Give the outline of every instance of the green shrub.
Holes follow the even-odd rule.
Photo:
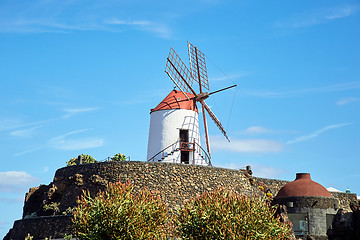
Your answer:
[[[59,207],[60,203],[56,202],[54,202],[47,204],[43,205],[43,210],[46,214],[47,215],[55,215],[60,212]]]
[[[30,235],[30,233],[28,233],[28,234],[25,238],[25,240],[32,240],[33,238],[34,237]]]
[[[123,154],[119,153],[115,155],[111,158],[111,161],[115,161],[119,162],[122,161],[126,161],[126,156]]]
[[[269,205],[265,199],[251,198],[228,191],[221,188],[213,192],[208,193],[204,193],[200,196],[185,203],[183,207],[179,209],[178,214],[175,218],[175,224],[177,233],[184,239],[228,239],[247,240],[254,239],[279,240],[290,239],[291,226],[280,222],[279,219],[275,219],[274,215],[276,208]]]
[[[100,191],[96,197],[92,198],[89,191],[84,191],[82,196],[78,199],[78,206],[74,210],[74,215],[73,219],[75,235],[81,239],[101,240],[102,239],[112,240],[125,239],[163,239],[167,236],[165,230],[168,218],[166,207],[164,203],[159,199],[154,197],[147,191],[142,191],[137,195],[132,195],[133,186],[130,184],[114,183],[108,183],[106,191]]]
[[[84,154],[81,154],[82,162],[84,164],[89,163],[93,163],[97,162],[92,156]],[[66,162],[68,167],[69,166],[77,165],[79,164],[78,162],[78,158],[72,158],[67,162]]]

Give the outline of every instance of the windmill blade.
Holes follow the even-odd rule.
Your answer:
[[[196,97],[196,93],[192,88],[193,80],[191,76],[191,74],[189,70],[180,58],[172,47],[171,47],[165,70],[165,71],[176,85],[184,94],[189,100],[189,97],[187,93],[193,93]]]
[[[211,153],[209,140],[207,124],[206,116],[205,111],[205,105],[204,107],[205,103],[204,100],[199,101],[202,103],[202,109],[204,124],[205,136],[207,148],[208,153],[209,157],[209,162],[211,158]],[[211,165],[211,162],[210,163]]]
[[[202,105],[207,111],[210,116],[218,127],[223,134],[229,142],[230,142],[230,141],[227,135],[225,130],[223,128],[221,123],[217,118],[214,113],[213,113],[209,107],[205,102],[206,101],[200,101]]]
[[[200,92],[202,92],[202,87],[203,87],[208,90],[209,90],[209,85],[207,72],[205,60],[205,55],[201,52],[199,51],[197,47],[195,47],[190,43],[188,41],[188,47],[190,64],[190,68],[192,76],[199,84],[200,88]]]

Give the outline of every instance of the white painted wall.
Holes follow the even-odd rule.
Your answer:
[[[150,124],[148,146],[147,159],[149,160],[156,154],[179,140],[179,129],[188,129],[189,137],[189,142],[193,142],[195,140],[200,145],[199,125],[197,112],[191,110],[179,109],[173,109],[169,110],[161,110],[150,113]],[[168,149],[164,153],[165,157],[162,161],[163,154],[158,155],[152,160],[155,161],[181,163],[180,151],[173,151],[180,146],[178,144]],[[189,153],[190,157],[190,164],[203,165],[208,165],[201,155],[201,151],[195,151],[195,160],[192,152]]]

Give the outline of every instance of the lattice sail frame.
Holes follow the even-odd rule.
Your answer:
[[[195,102],[198,101],[201,103],[203,111],[204,126],[205,130],[207,148],[208,152],[210,158],[211,159],[210,147],[207,126],[207,123],[205,111],[209,114],[211,118],[229,142],[230,141],[221,123],[216,116],[205,102],[204,99],[197,100],[198,94],[193,90],[192,85],[194,80],[199,83],[200,95],[203,91],[202,92],[202,88],[209,90],[209,84],[205,60],[205,55],[190,43],[188,41],[188,46],[190,65],[190,71],[186,66],[178,55],[172,47],[171,47],[169,55],[165,69],[165,71],[178,88],[183,92],[186,97],[190,100],[190,99],[187,93],[193,93],[195,97],[191,99]],[[210,160],[209,161],[211,166]]]
[[[204,102],[206,101],[202,101],[202,104],[207,111],[210,116],[219,129],[223,134],[228,141],[230,142],[230,141],[221,123],[214,113],[212,111],[209,106]]]
[[[189,42],[188,41],[188,45],[189,57],[191,74],[193,78],[196,81],[203,87],[208,90],[209,90],[209,84],[206,65],[205,59],[205,55],[196,47],[194,46]],[[200,92],[202,90],[200,86]]]
[[[192,89],[193,79],[190,71],[189,70],[175,51],[172,47],[171,47],[169,55],[165,70],[165,71],[172,80],[177,86],[185,95],[189,100],[189,96],[185,93],[193,93],[195,94],[194,90]]]

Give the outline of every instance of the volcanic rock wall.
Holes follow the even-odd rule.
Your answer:
[[[247,196],[263,195],[264,193],[270,193],[275,196],[281,187],[289,182],[275,179],[253,178],[250,171],[242,170],[236,170],[213,167],[167,163],[132,162],[106,162],[78,165],[57,169],[53,182],[48,185],[43,185],[30,189],[26,195],[23,211],[23,219],[15,221],[13,227],[3,240],[23,240],[28,233],[34,236],[33,240],[48,238],[59,238],[72,233],[71,226],[71,209],[76,206],[77,197],[81,195],[83,190],[88,189],[94,197],[99,190],[105,190],[108,182],[131,182],[134,186],[135,193],[142,189],[146,188],[166,202],[170,211],[180,207],[184,201],[197,196],[206,191],[211,191],[221,187],[232,190]],[[344,209],[349,209],[349,195],[337,194]]]
[[[95,196],[100,189],[104,190],[108,182],[131,182],[134,186],[135,193],[142,189],[146,188],[159,197],[168,204],[169,210],[173,210],[182,205],[183,201],[198,196],[205,191],[211,191],[221,187],[250,196],[259,195],[263,194],[255,185],[250,175],[243,171],[212,167],[192,165],[165,163],[132,162],[106,162],[71,166],[58,169],[55,174],[53,182],[48,185],[42,185],[38,187],[30,189],[26,196],[22,220],[15,221],[13,229],[9,233],[4,239],[23,240],[25,236],[29,233],[34,236],[34,240],[49,237],[55,238],[64,236],[64,234],[71,234],[71,228],[64,228],[64,222],[69,223],[71,215],[67,215],[76,204],[77,197],[82,194],[83,189],[88,189]]]

